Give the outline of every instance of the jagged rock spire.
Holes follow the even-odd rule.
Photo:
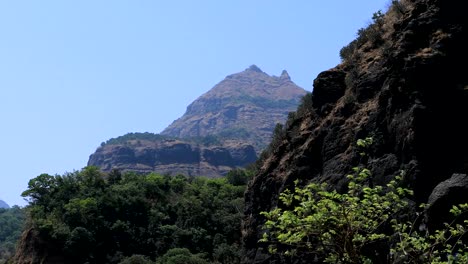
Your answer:
[[[291,81],[291,79],[287,71],[285,70],[283,70],[280,76],[280,80],[287,81]]]

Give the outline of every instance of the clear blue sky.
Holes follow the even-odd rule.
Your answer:
[[[280,1],[272,0],[184,0],[169,1],[147,0],[82,0],[78,1],[48,0],[0,1],[0,138],[2,142],[0,154],[0,198],[11,204],[26,205],[19,193],[26,189],[28,180],[42,173],[59,174],[80,169],[86,165],[89,156],[104,140],[131,132],[159,132],[184,113],[186,106],[226,76],[243,70],[254,63],[270,75],[279,75],[284,68],[299,86],[311,92],[313,80],[318,73],[339,64],[339,49],[354,39],[357,30],[370,22],[373,12],[386,9],[389,0],[329,0],[325,1],[305,0]]]

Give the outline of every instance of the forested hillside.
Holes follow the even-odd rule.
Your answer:
[[[13,256],[15,252],[16,245],[23,229],[25,221],[26,216],[23,209],[22,209],[17,206],[13,206],[12,208],[0,208],[0,263],[4,263],[7,259]]]
[[[187,263],[238,263],[240,258],[240,226],[243,209],[243,195],[248,177],[247,171],[237,170],[232,172],[224,179],[189,178],[184,176],[164,176],[156,174],[140,175],[115,171],[105,174],[94,167],[88,167],[80,171],[59,176],[43,174],[31,180],[27,190],[22,194],[30,200],[28,210],[31,218],[19,247],[19,253],[14,260],[19,263],[35,263],[42,259],[47,263],[134,263],[130,260],[143,259],[148,262],[169,263],[174,259],[187,259]]]

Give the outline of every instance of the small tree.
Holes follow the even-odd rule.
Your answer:
[[[280,194],[280,201],[289,208],[294,205],[293,209],[285,209],[277,208],[269,212],[262,213],[267,219],[265,226],[267,230],[260,241],[270,243],[270,252],[275,254],[279,243],[290,247],[284,254],[294,254],[298,251],[312,251],[325,258],[325,263],[364,263],[369,261],[369,257],[363,253],[363,249],[376,241],[389,239],[382,231],[382,227],[390,217],[394,215],[407,205],[404,196],[412,192],[407,189],[397,186],[403,177],[399,176],[388,184],[389,191],[385,192],[382,186],[370,187],[365,185],[371,174],[369,170],[364,168],[355,168],[355,174],[347,176],[350,180],[347,193],[341,194],[335,190],[329,191],[326,184],[312,183],[303,188],[296,186],[294,192],[287,190]]]
[[[280,200],[284,206],[276,208],[269,212],[261,212],[267,219],[265,226],[265,232],[260,242],[269,243],[269,250],[271,254],[283,253],[287,255],[293,255],[300,252],[307,253],[314,253],[327,263],[372,263],[372,259],[383,259],[389,263],[468,263],[468,246],[461,240],[467,231],[468,220],[446,224],[444,230],[438,230],[431,234],[415,231],[413,223],[401,223],[398,216],[408,205],[405,197],[413,194],[411,190],[399,186],[403,178],[403,173],[387,184],[386,188],[380,186],[370,187],[367,183],[371,176],[371,172],[367,169],[362,167],[356,167],[353,174],[348,176],[349,182],[347,192],[342,194],[328,188],[327,184],[312,183],[304,187],[299,187],[296,180],[294,191],[286,190],[280,194]],[[358,147],[364,150],[359,154],[366,156],[365,150],[373,143],[371,137],[357,142]],[[468,204],[454,206],[451,212],[459,217],[468,210]]]

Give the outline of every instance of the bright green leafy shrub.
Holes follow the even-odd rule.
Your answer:
[[[407,205],[404,198],[407,194],[411,194],[410,190],[397,186],[402,179],[400,175],[393,181],[388,184],[388,192],[382,186],[370,187],[366,185],[371,174],[369,170],[364,168],[355,168],[355,174],[347,176],[350,180],[347,193],[341,194],[334,190],[330,191],[325,183],[321,184],[313,183],[303,188],[296,186],[293,192],[286,190],[280,196],[280,200],[288,209],[277,208],[269,212],[262,213],[267,219],[265,226],[267,230],[264,234],[262,242],[270,242],[270,253],[276,253],[278,243],[289,246],[285,254],[292,254],[302,251],[314,250],[319,255],[324,257],[326,263],[363,263],[370,258],[362,253],[364,248],[376,241],[388,239],[381,229],[389,218],[397,213]]]
[[[356,167],[353,174],[348,176],[349,181],[347,193],[339,193],[335,190],[330,190],[326,184],[312,183],[300,188],[297,180],[294,191],[286,190],[280,194],[279,198],[283,205],[268,212],[262,212],[266,219],[265,232],[260,242],[267,243],[270,254],[280,254],[291,255],[303,253],[313,253],[326,263],[369,263],[387,261],[384,263],[468,263],[468,246],[463,239],[467,231],[468,220],[460,219],[462,215],[468,211],[468,204],[454,206],[451,212],[457,217],[452,224],[445,224],[445,228],[431,233],[417,231],[413,223],[407,223],[401,220],[400,213],[409,208],[406,197],[413,194],[408,188],[399,187],[404,175],[397,176],[385,186],[370,186],[371,172],[363,167]],[[372,137],[357,141],[360,156],[367,156],[366,151],[372,143]]]

